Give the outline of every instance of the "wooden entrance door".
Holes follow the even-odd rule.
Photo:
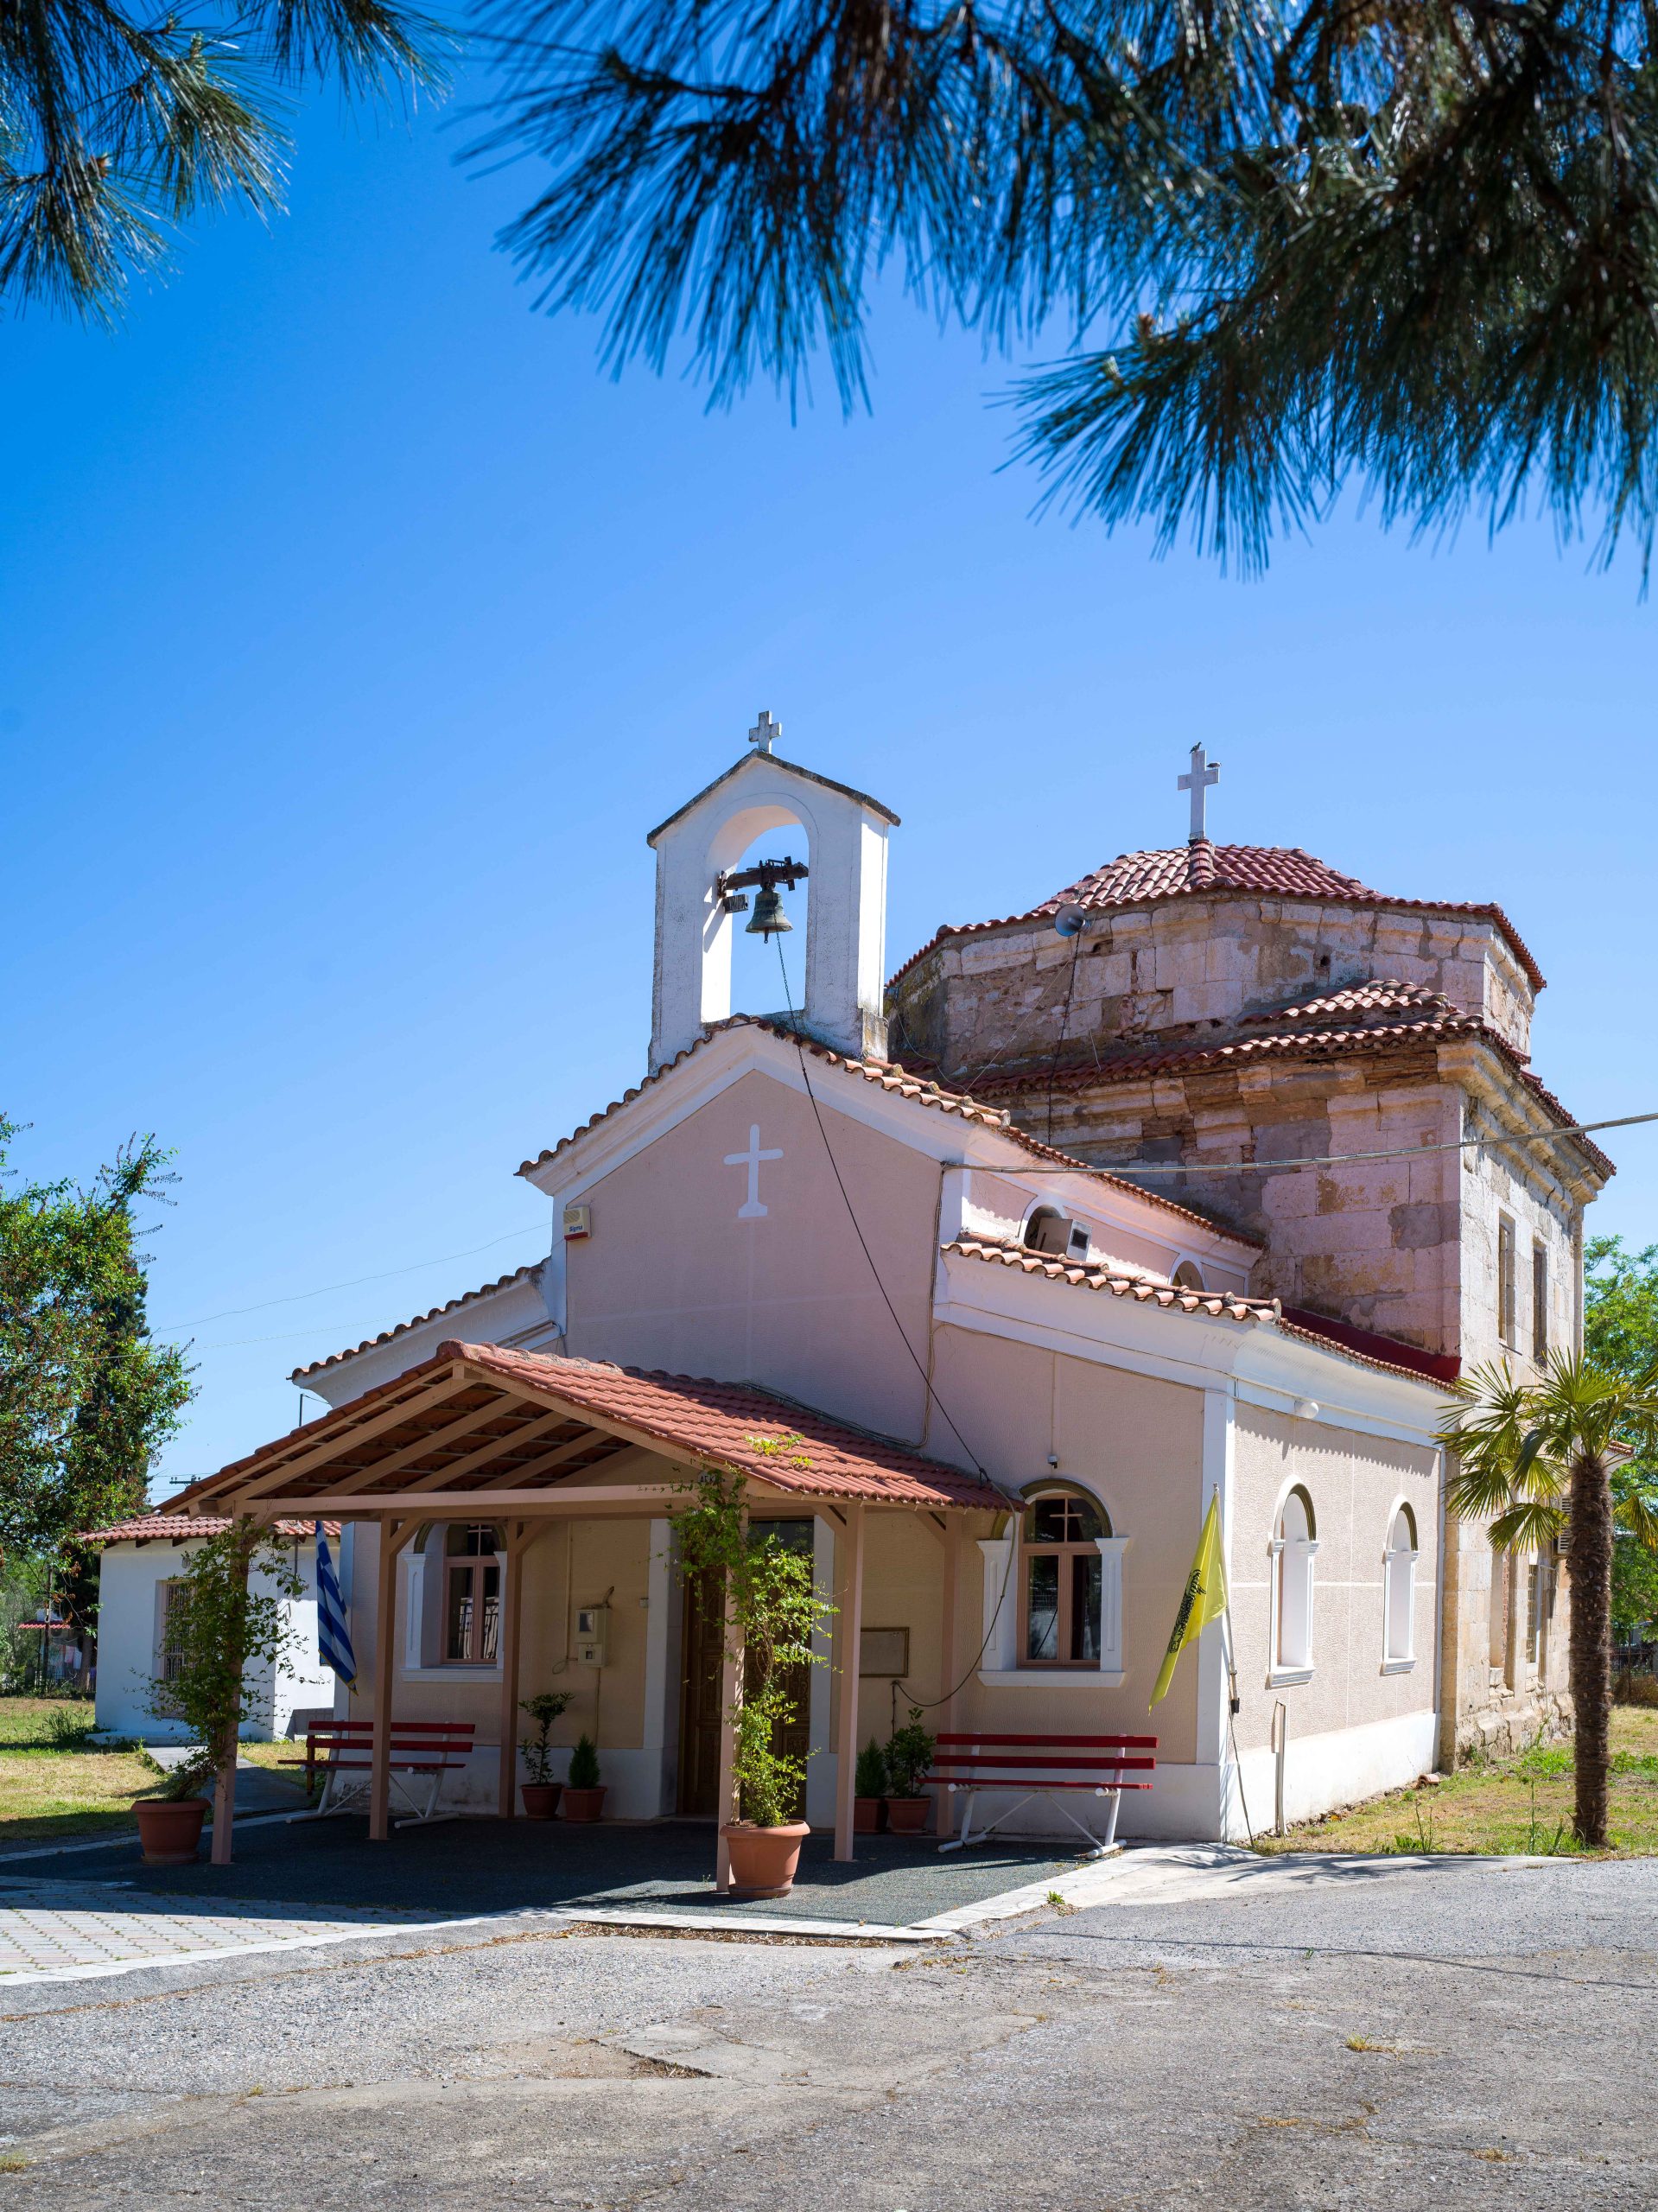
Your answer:
[[[698,1578],[688,1589],[685,1618],[678,1809],[685,1816],[715,1818],[719,1809],[720,1706],[724,1601],[722,1577],[709,1573]],[[811,1668],[803,1664],[791,1670],[786,1685],[793,1719],[774,1732],[774,1745],[779,1751],[804,1762],[810,1751]],[[756,1535],[771,1535],[810,1555],[814,1524],[807,1521],[757,1523]],[[791,1817],[804,1817],[804,1784]]]

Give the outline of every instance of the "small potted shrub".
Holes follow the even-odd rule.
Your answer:
[[[879,1831],[887,1783],[886,1763],[880,1745],[872,1738],[857,1757],[854,1770],[854,1833],[873,1834]]]
[[[921,1708],[912,1707],[909,1723],[895,1731],[884,1750],[887,1777],[886,1813],[889,1828],[895,1834],[921,1834],[925,1827],[931,1802],[922,1792],[922,1782],[931,1765],[937,1738],[921,1726]]]
[[[215,1768],[211,1756],[202,1750],[167,1773],[155,1796],[134,1801],[134,1808],[144,1863],[152,1866],[176,1866],[194,1863],[198,1855],[203,1826],[210,1808],[210,1794],[215,1781]]]
[[[562,1793],[562,1813],[567,1822],[594,1823],[600,1819],[607,1790],[601,1782],[597,1749],[591,1738],[583,1732],[572,1750]]]
[[[549,1738],[552,1724],[563,1714],[570,1701],[570,1693],[544,1692],[522,1701],[521,1709],[537,1724],[537,1734],[522,1750],[528,1779],[520,1786],[524,1809],[527,1818],[549,1821],[556,1816],[562,1785],[551,1778],[552,1750]]]

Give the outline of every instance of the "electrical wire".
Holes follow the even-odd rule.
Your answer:
[[[917,1355],[882,1279],[850,1199],[811,1083],[788,978],[780,934],[774,933],[785,1003],[804,1084],[823,1147],[846,1210],[873,1281],[907,1353],[920,1376],[928,1397],[973,1461],[976,1471],[987,1482],[992,1479],[940,1398],[928,1370]],[[1012,1557],[981,1643],[961,1681],[935,1700],[911,1699],[919,1711],[947,1704],[971,1678],[990,1645],[1013,1577]]]
[[[175,1323],[152,1325],[155,1332],[164,1334],[290,1304],[416,1272],[429,1267],[473,1255],[530,1232],[526,1224],[471,1248],[344,1281],[236,1308]],[[279,1341],[274,1338],[246,1341]]]

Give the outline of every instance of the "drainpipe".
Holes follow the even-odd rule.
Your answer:
[[[1282,1837],[1287,1831],[1286,1815],[1286,1764],[1287,1743],[1287,1707],[1283,1700],[1275,1702],[1272,1717],[1270,1742],[1274,1758],[1274,1834]]]

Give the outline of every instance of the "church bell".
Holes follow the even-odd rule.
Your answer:
[[[760,888],[756,896],[753,914],[745,929],[745,933],[768,936],[791,931],[792,925],[783,908],[781,895],[775,887]]]

